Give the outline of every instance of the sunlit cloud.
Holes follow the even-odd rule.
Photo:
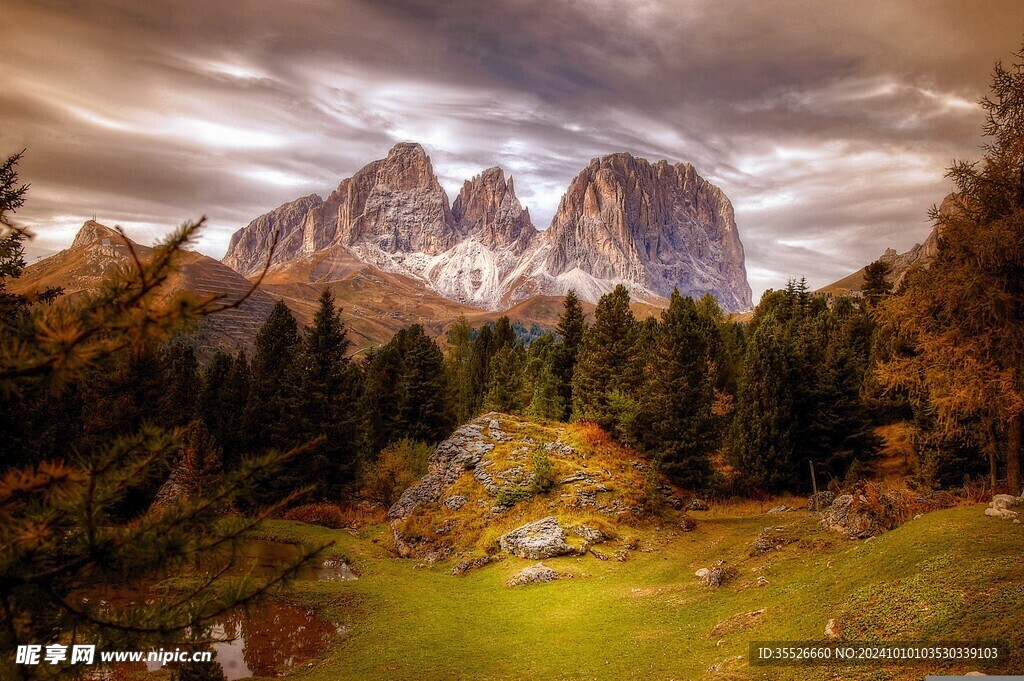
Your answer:
[[[284,202],[315,191],[322,195],[401,139],[424,144],[443,187],[453,199],[465,180],[492,165],[502,165],[539,229],[547,227],[570,180],[595,156],[624,150],[649,159],[689,163],[724,190],[734,204],[754,294],[804,274],[815,287],[839,278],[893,247],[903,251],[928,235],[927,210],[950,190],[943,170],[952,159],[977,157],[982,114],[976,102],[985,91],[992,64],[1019,47],[1018,29],[998,19],[1015,13],[1017,0],[991,0],[983,6],[940,0],[934,8],[895,3],[884,13],[865,12],[856,0],[793,0],[785,13],[774,4],[738,0],[654,1],[629,9],[616,2],[491,3],[485,12],[468,0],[349,0],[311,5],[307,13],[269,3],[101,0],[53,9],[31,0],[8,0],[3,9],[11,26],[0,59],[0,152],[28,148],[21,170],[32,191],[18,218],[36,230],[31,256],[66,247],[84,219],[125,225],[132,237],[152,241],[187,218],[208,215],[208,225],[196,247],[220,258],[234,229]],[[956,41],[946,51],[935,46],[955,28]]]

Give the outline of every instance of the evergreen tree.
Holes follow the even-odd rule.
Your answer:
[[[556,330],[561,340],[555,352],[553,372],[559,383],[558,390],[563,408],[563,413],[560,418],[564,419],[569,417],[573,402],[572,397],[573,376],[586,329],[585,317],[582,305],[575,291],[571,289],[566,295],[563,302],[563,310]]]
[[[465,393],[471,398],[466,407],[469,414],[477,414],[481,410],[483,399],[489,383],[490,371],[490,362],[497,349],[492,328],[488,325],[484,325],[479,331],[473,343],[470,361],[468,388]]]
[[[527,412],[532,416],[543,419],[564,420],[566,411],[562,389],[566,386],[557,374],[559,355],[563,344],[556,343],[554,338],[549,332],[531,343],[527,352],[524,374],[528,398]]]
[[[787,353],[782,341],[782,327],[771,314],[762,319],[750,340],[739,384],[735,421],[730,443],[730,460],[739,471],[741,486],[771,491],[784,490],[792,484],[794,451],[793,446],[794,404]]]
[[[474,343],[472,328],[464,316],[460,316],[447,330],[447,346],[445,354],[445,369],[452,392],[452,403],[454,407],[457,422],[462,423],[467,421],[475,415],[473,408],[477,398],[474,389],[472,374],[473,347]]]
[[[641,358],[637,356],[637,323],[629,305],[629,293],[624,286],[618,285],[613,292],[601,297],[596,310],[594,323],[588,328],[583,341],[573,379],[573,418],[592,421],[621,438],[629,435],[631,415],[636,407],[637,394],[641,381]]]
[[[871,263],[865,267],[864,282],[860,288],[865,298],[873,305],[877,304],[880,300],[891,292],[892,287],[888,280],[888,276],[891,270],[889,263],[878,260]]]
[[[522,346],[514,343],[502,345],[491,360],[490,367],[488,388],[484,401],[485,410],[514,414],[522,412],[524,406],[523,367],[523,355]]]
[[[454,426],[454,416],[448,398],[449,393],[445,378],[443,355],[435,342],[425,334],[421,325],[415,324],[397,334],[401,351],[401,372],[399,378],[399,406],[401,437],[431,443],[437,442],[445,438]]]
[[[688,487],[704,487],[711,474],[710,454],[717,441],[717,425],[712,411],[716,379],[714,358],[717,330],[712,320],[700,314],[694,301],[673,291],[668,308],[663,315],[642,395],[637,440],[653,455],[663,471],[676,483]]]
[[[166,385],[163,397],[163,423],[169,426],[185,426],[196,417],[197,401],[200,394],[200,380],[198,363],[194,350],[191,345],[178,340],[165,347],[161,354],[161,358]]]
[[[306,461],[298,461],[292,472],[296,479],[296,488],[303,481],[315,480],[316,493],[322,498],[336,500],[355,479],[358,468],[356,433],[357,422],[357,371],[346,355],[349,344],[339,310],[335,308],[334,298],[329,288],[321,293],[313,323],[301,340],[296,358],[295,376],[296,390],[292,398],[292,416],[301,432],[300,439],[324,438],[323,442]]]
[[[293,428],[293,415],[289,407],[294,387],[291,379],[295,376],[295,360],[299,345],[298,324],[291,312],[283,302],[278,301],[256,336],[249,376],[249,390],[246,412],[248,440],[248,451],[288,448],[298,438]]]

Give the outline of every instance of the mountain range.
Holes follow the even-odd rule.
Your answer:
[[[303,325],[311,321],[318,296],[326,285],[336,294],[355,351],[388,341],[397,330],[416,322],[438,336],[460,315],[477,326],[505,314],[526,326],[554,327],[561,309],[561,295],[576,289],[589,313],[600,296],[622,283],[632,292],[634,313],[641,318],[658,314],[673,289],[695,297],[711,292],[728,312],[751,307],[751,291],[746,279],[743,251],[728,197],[687,164],[652,163],[621,152],[592,160],[569,185],[547,230],[538,230],[517,197],[513,179],[495,166],[466,181],[451,205],[421,145],[400,142],[383,159],[372,162],[341,183],[326,199],[314,194],[293,200],[259,217],[233,235],[223,262],[189,250],[180,255],[178,274],[166,287],[239,297],[270,262],[259,291],[238,308],[203,321],[197,343],[205,350],[247,347],[276,299],[286,302]],[[32,265],[9,287],[16,292],[61,285],[72,297],[95,288],[109,267],[130,264],[129,245],[144,257],[150,251],[96,221],[87,221],[69,248]]]
[[[538,230],[516,196],[514,183],[499,167],[490,168],[466,182],[451,206],[421,145],[400,142],[383,159],[372,162],[345,180],[325,200],[315,194],[291,201],[258,218],[233,235],[224,262],[242,274],[252,277],[267,261],[273,243],[278,240],[271,262],[276,270],[306,268],[312,281],[321,281],[363,263],[422,282],[428,289],[454,302],[491,310],[505,309],[536,295],[562,295],[574,288],[582,299],[593,302],[619,284],[625,284],[635,299],[658,305],[675,289],[694,298],[711,292],[728,312],[751,307],[751,291],[746,279],[743,250],[730,201],[720,189],[700,177],[690,164],[652,163],[623,152],[594,159],[570,184],[547,230]]]

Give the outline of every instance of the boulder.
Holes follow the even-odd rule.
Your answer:
[[[1019,516],[1018,512],[1010,510],[1006,508],[989,507],[985,509],[984,514],[987,516],[1006,519],[1015,519]]]
[[[1013,508],[1020,504],[1020,499],[1015,496],[1007,494],[995,494],[989,506],[993,508],[1009,509]]]
[[[522,526],[500,537],[499,544],[502,551],[522,558],[535,559],[549,558],[570,553],[573,549],[565,542],[566,532],[552,515],[542,519]]]
[[[789,512],[797,510],[784,504],[782,504],[774,507],[767,512],[769,514],[775,514]]]
[[[844,535],[852,539],[862,539],[878,535],[883,531],[879,517],[867,504],[867,499],[862,495],[843,494],[837,497],[829,507],[822,513],[821,524],[831,530]]]
[[[529,584],[545,583],[556,580],[564,576],[551,568],[546,566],[543,563],[539,562],[535,564],[522,569],[513,579],[508,582],[508,586],[512,587]]]
[[[731,566],[722,564],[709,568],[707,573],[703,576],[702,580],[705,585],[710,587],[717,588],[721,586],[735,578],[737,574],[737,570]]]
[[[688,532],[692,531],[697,528],[697,523],[691,518],[687,515],[684,514],[681,518],[679,525],[680,529],[684,532]]]
[[[835,499],[835,495],[832,491],[824,490],[819,492],[815,495],[811,495],[808,499],[807,509],[813,511],[821,511],[829,507]]]
[[[579,525],[573,528],[573,533],[581,538],[589,545],[599,544],[605,542],[608,538],[601,530],[585,525]]]
[[[686,505],[686,510],[691,511],[708,511],[708,505],[703,500],[696,498],[692,498]]]

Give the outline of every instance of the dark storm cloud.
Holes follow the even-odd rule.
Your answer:
[[[1018,48],[1024,25],[1016,0],[975,3],[673,1],[647,2],[348,0],[177,2],[8,0],[0,14],[7,29],[0,87],[0,151],[28,147],[21,174],[34,185],[21,219],[36,230],[35,254],[62,248],[87,216],[122,224],[141,239],[153,239],[184,218],[206,213],[211,223],[199,248],[220,257],[233,230],[282,202],[313,191],[326,194],[342,179],[404,138],[424,143],[444,186],[453,194],[468,176],[496,163],[516,177],[518,192],[539,226],[546,226],[567,183],[592,157],[623,149],[648,158],[687,161],[726,191],[735,205],[754,293],[804,273],[815,286],[839,278],[892,246],[904,250],[927,235],[926,210],[949,190],[942,170],[953,158],[977,156],[981,114],[974,102],[985,92],[992,64]]]

